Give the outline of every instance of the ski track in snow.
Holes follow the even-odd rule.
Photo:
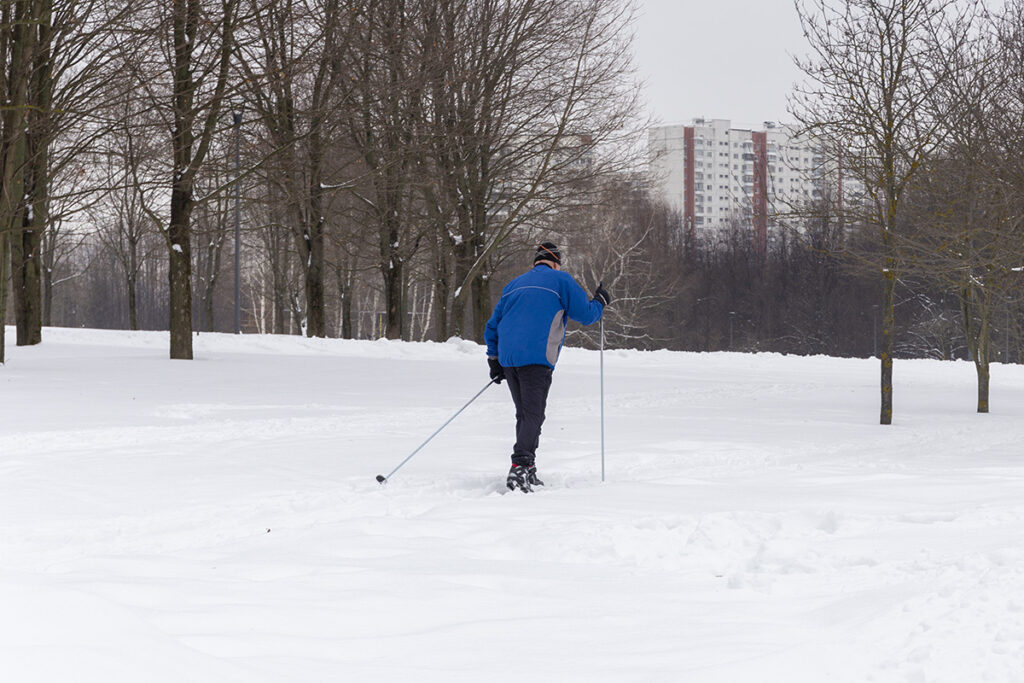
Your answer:
[[[538,460],[546,488],[528,497],[503,490],[513,417],[506,387],[492,387],[382,488],[372,478],[391,470],[487,381],[482,347],[466,342],[413,344],[200,335],[193,363],[166,361],[166,334],[47,329],[42,347],[8,350],[0,424],[0,659],[10,681],[522,681],[524,658],[532,681],[805,681],[952,682],[1024,680],[1024,471],[1024,367],[994,368],[992,415],[973,415],[973,369],[967,363],[896,362],[896,425],[877,426],[877,361],[759,355],[605,352],[608,482],[600,483],[596,353],[566,349],[556,374]]]

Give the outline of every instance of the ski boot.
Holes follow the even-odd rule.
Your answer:
[[[526,493],[532,492],[535,486],[544,486],[543,482],[538,478],[535,466],[529,466],[513,464],[509,472],[506,483],[508,490],[514,490],[518,489]]]
[[[530,485],[531,489],[538,486],[544,486],[544,482],[540,480],[537,475],[537,471],[535,466],[532,465],[527,468],[527,481]]]
[[[513,464],[508,474],[506,485],[509,490],[514,490],[518,489],[526,493],[532,492],[532,487],[529,481],[528,467],[523,465]]]

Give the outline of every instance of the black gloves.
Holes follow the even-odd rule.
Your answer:
[[[603,283],[599,283],[593,295],[593,299],[601,302],[603,306],[607,306],[612,300],[612,296],[603,288]]]
[[[493,357],[488,357],[488,362],[491,381],[500,384],[505,378],[505,373],[504,369],[499,362],[497,358]]]

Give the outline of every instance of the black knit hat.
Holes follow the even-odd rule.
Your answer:
[[[561,255],[557,246],[551,242],[543,242],[537,246],[537,250],[534,259],[535,264],[543,260],[550,261],[555,263],[561,265]]]

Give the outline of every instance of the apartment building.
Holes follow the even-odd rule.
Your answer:
[[[759,130],[732,127],[731,120],[698,118],[690,125],[661,126],[649,130],[650,169],[656,192],[664,201],[682,214],[684,228],[690,235],[737,221],[750,223],[756,243],[763,249],[767,247],[770,231],[785,216],[821,197],[827,186],[842,192],[838,161],[825,158],[820,147],[811,141],[798,137],[792,127],[768,122]]]

